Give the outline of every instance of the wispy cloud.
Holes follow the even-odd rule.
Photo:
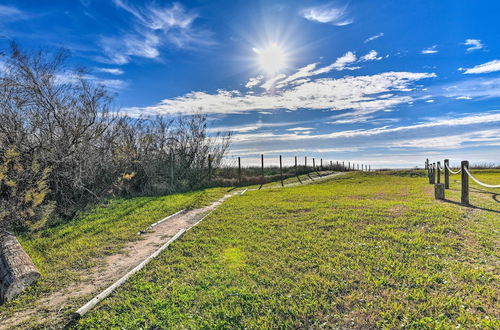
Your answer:
[[[298,69],[295,73],[288,76],[282,74],[272,78],[264,83],[260,87],[267,89],[274,88],[283,88],[289,85],[299,85],[310,81],[310,78],[333,71],[355,70],[360,69],[360,66],[356,66],[353,64],[364,62],[378,60],[382,59],[375,50],[373,50],[358,59],[354,52],[350,51],[347,52],[329,65],[318,68],[318,63],[312,63]]]
[[[9,5],[4,5],[0,4],[0,26],[2,22],[16,21],[28,19],[30,16],[25,12],[16,7]]]
[[[473,78],[450,84],[438,88],[433,92],[444,96],[447,97],[466,99],[477,98],[483,99],[496,98],[500,98],[500,78]]]
[[[121,69],[117,68],[95,68],[95,71],[99,72],[106,73],[114,75],[121,75],[125,72]]]
[[[160,7],[155,4],[151,4],[141,7],[135,6],[122,0],[113,0],[114,4],[120,9],[125,11],[133,17],[132,21],[133,25],[131,32],[118,36],[111,37],[107,36],[101,38],[100,44],[108,58],[102,62],[109,62],[120,65],[128,63],[133,56],[153,59],[160,56],[160,47],[168,45],[173,45],[180,48],[188,48],[194,46],[204,45],[204,46],[213,44],[210,34],[206,31],[193,28],[193,24],[199,15],[194,12],[186,10],[182,5],[175,3],[170,7]]]
[[[256,95],[233,90],[220,90],[214,94],[203,92],[193,92],[171,99],[166,99],[156,105],[142,108],[128,108],[123,110],[133,113],[141,112],[150,114],[159,113],[190,113],[201,110],[206,113],[238,113],[256,110],[267,111],[277,109],[297,110],[301,108],[315,110],[315,109],[342,110],[350,109],[363,112],[372,112],[392,107],[396,105],[413,101],[412,96],[401,94],[414,90],[413,82],[427,78],[436,77],[434,73],[389,72],[379,74],[353,77],[349,76],[337,79],[329,78],[316,79],[286,89],[271,95],[267,93],[260,95]]]
[[[463,68],[459,68],[460,71],[464,71],[464,74],[476,74],[489,73],[493,72],[500,71],[500,60],[492,60],[492,61],[478,65],[474,66],[475,67],[465,69]]]
[[[384,33],[382,32],[380,33],[375,35],[368,38],[363,42],[366,43],[367,43],[382,37],[384,36]]]
[[[421,51],[422,54],[433,54],[438,53],[437,46],[438,48],[438,45],[434,45]]]
[[[17,8],[13,6],[4,5],[0,5],[0,16],[3,17],[7,17],[14,16],[23,15],[23,12]]]
[[[247,134],[234,135],[235,142],[260,141],[289,141],[312,140],[324,140],[342,138],[367,137],[373,137],[386,134],[414,131],[431,128],[440,127],[457,127],[500,122],[500,113],[484,113],[480,114],[470,115],[453,118],[446,117],[440,118],[435,118],[426,122],[410,125],[394,127],[386,126],[369,129],[363,129],[339,131],[331,133],[310,135],[305,136],[290,133],[276,134],[270,132]],[[500,141],[500,135],[496,138]]]
[[[478,39],[466,39],[464,43],[463,44],[470,47],[466,48],[467,52],[471,52],[475,50],[478,50],[484,48],[484,44]]]
[[[348,16],[347,5],[339,7],[334,4],[327,4],[325,5],[317,6],[306,8],[301,11],[301,15],[306,19],[312,21],[322,23],[326,23],[338,26],[342,26],[351,24],[354,20]]]
[[[264,76],[263,75],[259,75],[259,76],[251,78],[248,81],[245,85],[246,88],[252,88],[260,84],[264,78]]]
[[[379,56],[378,55],[377,51],[373,50],[370,51],[370,52],[360,58],[360,61],[369,61],[380,60],[383,58]]]

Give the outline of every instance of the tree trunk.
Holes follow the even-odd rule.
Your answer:
[[[4,301],[13,299],[22,291],[28,287],[40,277],[40,274],[30,258],[26,253],[18,241],[16,237],[6,232],[0,232],[0,301],[4,302]]]

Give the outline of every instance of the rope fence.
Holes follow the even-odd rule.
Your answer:
[[[465,205],[469,205],[469,177],[480,186],[495,189],[500,188],[500,184],[497,185],[484,183],[475,177],[470,171],[468,161],[462,161],[460,169],[453,171],[449,165],[449,159],[444,159],[444,169],[441,165],[441,162],[431,163],[426,158],[425,167],[428,173],[429,184],[435,184],[435,199],[445,199],[445,190],[450,188],[449,184],[450,182],[449,178],[450,174],[453,175],[461,174],[461,203]],[[444,185],[441,181],[441,172],[444,172]]]

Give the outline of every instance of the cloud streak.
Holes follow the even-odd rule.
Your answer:
[[[353,18],[348,17],[347,5],[342,7],[337,7],[332,4],[327,4],[325,5],[317,6],[306,8],[301,11],[301,16],[308,20],[319,23],[326,23],[338,26],[348,25],[354,22]]]
[[[384,36],[384,33],[382,32],[380,33],[375,35],[368,38],[363,42],[366,43],[367,43],[382,37]]]
[[[351,109],[359,112],[368,113],[392,107],[396,105],[413,101],[412,97],[403,93],[414,90],[413,83],[423,79],[435,77],[434,73],[389,72],[379,74],[353,77],[349,76],[337,79],[329,78],[323,78],[305,82],[272,94],[255,95],[234,90],[220,90],[216,93],[212,94],[204,92],[193,92],[171,99],[166,99],[156,105],[142,108],[127,108],[122,110],[134,114],[141,113],[151,114],[192,113],[198,111],[206,113],[222,113],[222,114],[247,112],[255,110],[273,110],[282,109],[295,110],[300,109],[323,110],[344,110]]]
[[[459,68],[459,70],[464,70],[464,74],[478,74],[495,72],[500,71],[500,60],[492,60],[492,61],[478,65],[475,66],[471,68],[465,69]]]
[[[112,0],[116,7],[126,12],[132,16],[132,31],[118,36],[102,36],[99,43],[107,57],[101,58],[101,62],[122,65],[130,62],[133,57],[141,57],[150,59],[154,59],[160,57],[160,48],[167,45],[175,46],[179,48],[187,48],[200,45],[205,46],[213,44],[210,34],[206,31],[195,29],[193,25],[198,16],[196,13],[186,10],[182,5],[175,3],[170,7],[160,7],[154,4],[147,5],[143,7],[134,6],[122,0]]]
[[[484,48],[484,44],[478,39],[466,39],[464,43],[463,44],[467,46],[471,46],[466,49],[467,52],[471,52],[475,50],[478,50]]]

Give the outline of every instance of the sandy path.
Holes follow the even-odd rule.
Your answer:
[[[105,257],[103,265],[94,269],[89,269],[81,282],[77,283],[63,291],[53,293],[48,297],[41,299],[35,310],[18,311],[11,317],[0,321],[0,329],[10,329],[19,327],[26,328],[25,323],[40,321],[42,314],[44,327],[49,323],[56,327],[63,327],[68,321],[67,312],[75,310],[81,306],[75,304],[74,299],[86,296],[95,296],[112,284],[152,254],[180,230],[190,228],[207,214],[214,210],[227,199],[233,196],[241,194],[245,188],[233,191],[206,207],[184,211],[157,225],[141,235],[141,240],[129,242],[121,253]],[[335,173],[314,178],[314,181],[308,180],[303,180],[303,184],[318,182],[344,173]],[[265,189],[281,188],[281,184],[261,187]],[[302,183],[287,183],[285,187],[297,186]],[[259,188],[252,188],[247,191],[255,191]]]

